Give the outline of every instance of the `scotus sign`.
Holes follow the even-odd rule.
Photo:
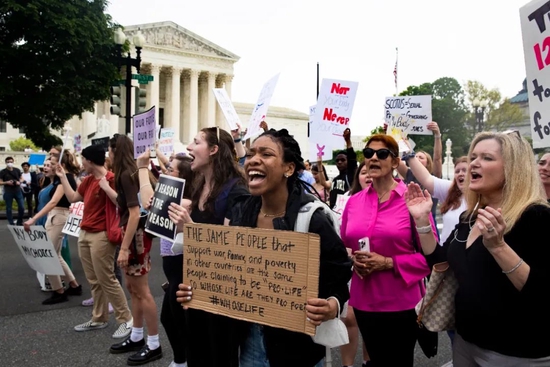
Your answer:
[[[168,213],[168,208],[171,203],[181,204],[186,180],[175,177],[164,175],[160,175],[155,191],[152,203],[146,223],[145,230],[149,233],[168,240],[173,241],[176,234],[176,225],[170,219]]]

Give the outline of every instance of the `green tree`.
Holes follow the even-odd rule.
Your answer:
[[[457,157],[466,154],[469,143],[464,123],[467,112],[464,100],[464,91],[456,79],[447,77],[443,77],[438,79],[431,83],[424,83],[419,86],[408,86],[399,96],[416,95],[432,95],[432,120],[438,123],[440,129],[443,136],[443,149],[445,149],[445,140],[450,138],[453,143],[453,156]],[[415,142],[416,146],[415,150],[424,150],[433,155],[433,148],[434,140],[433,136],[427,135],[412,135],[411,138]]]
[[[523,121],[525,117],[518,105],[513,104],[506,98],[503,99],[499,90],[495,88],[490,90],[484,86],[480,81],[467,81],[465,88],[469,105],[473,106],[474,100],[484,100],[487,104],[485,109],[484,124],[479,128],[476,124],[476,119],[472,109],[467,116],[466,123],[470,131],[470,136],[473,137],[478,131],[491,130],[501,131],[505,130],[510,126]]]
[[[112,24],[110,16],[105,13],[107,0],[73,0],[69,1],[47,0],[4,0],[0,4],[0,119],[10,122],[16,128],[25,127],[26,136],[45,149],[63,142],[51,133],[49,127],[59,130],[71,117],[93,109],[95,101],[109,99],[109,87],[113,80],[117,79],[118,72],[114,62],[115,51],[112,39]]]
[[[32,149],[33,151],[37,151],[38,149],[31,139],[29,139],[24,137],[20,137],[16,139],[11,141],[10,140],[9,146],[10,144],[10,149],[13,151],[23,151],[28,147]]]
[[[371,130],[370,135],[366,136],[363,140],[366,144],[371,137],[372,136],[378,134],[383,134],[386,132],[384,126],[379,126]]]

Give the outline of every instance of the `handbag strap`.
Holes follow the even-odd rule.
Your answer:
[[[337,304],[337,319],[341,318],[340,317],[340,303],[337,297],[331,296],[327,298],[327,302],[329,299],[333,299],[336,300]]]

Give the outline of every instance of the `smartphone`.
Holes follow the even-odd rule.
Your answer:
[[[365,251],[370,252],[370,244],[369,239],[370,238],[366,237],[364,238],[363,238],[358,241],[359,243],[360,252],[361,251]]]
[[[150,148],[150,158],[156,158],[156,150],[155,145],[152,145]]]

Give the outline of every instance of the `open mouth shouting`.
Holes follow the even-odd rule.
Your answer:
[[[471,174],[471,183],[475,183],[480,181],[482,177],[480,174],[474,171],[472,171]]]
[[[266,176],[266,174],[258,170],[254,169],[255,170],[250,170],[247,172],[249,188],[252,188],[259,185],[265,180]]]

